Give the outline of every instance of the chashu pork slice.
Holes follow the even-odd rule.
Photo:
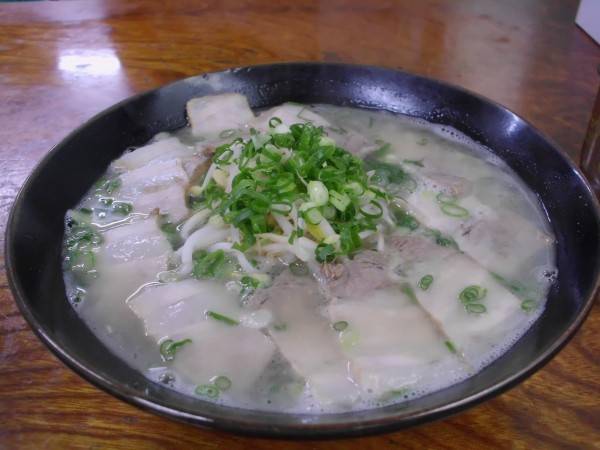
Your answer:
[[[144,323],[146,334],[159,343],[167,339],[178,341],[185,339],[192,340],[177,351],[172,363],[173,368],[190,382],[196,384],[210,383],[217,376],[227,376],[232,381],[231,392],[242,392],[247,390],[254,384],[271,360],[275,351],[275,346],[269,338],[259,330],[246,327],[240,324],[234,325],[217,320],[207,314],[216,313],[234,320],[238,321],[243,313],[238,303],[237,295],[218,282],[207,280],[200,281],[192,279],[175,282],[149,285],[129,300],[129,307]]]
[[[96,256],[96,268],[102,278],[102,283],[93,283],[89,288],[89,298],[95,301],[86,305],[92,316],[96,310],[102,318],[110,311],[125,311],[125,314],[117,314],[118,320],[129,320],[131,316],[127,314],[126,300],[144,284],[157,281],[157,274],[167,269],[167,262],[172,253],[171,247],[167,240],[159,229],[154,218],[149,218],[107,230],[103,234],[103,243]]]
[[[255,116],[250,108],[246,97],[240,94],[234,93],[228,93],[226,94],[210,95],[189,100],[186,107],[189,122],[191,126],[193,134],[206,136],[213,138],[217,136],[225,130],[244,128]]]
[[[472,366],[476,367],[496,351],[507,346],[519,337],[515,334],[529,319],[528,314],[521,309],[521,301],[497,281],[491,273],[467,254],[437,245],[434,240],[414,234],[403,236],[397,236],[392,240],[394,265],[393,272],[401,281],[411,286],[420,305],[441,327],[450,340],[453,347],[463,354]],[[431,277],[432,283],[425,290],[419,287],[420,280],[426,276]],[[471,291],[471,300],[465,299],[464,289]]]
[[[332,322],[346,324],[346,328],[339,332],[339,339],[344,352],[350,360],[358,383],[368,396],[378,399],[390,394],[414,389],[435,381],[441,362],[446,365],[444,370],[464,371],[464,366],[458,358],[454,358],[446,346],[444,337],[425,312],[416,304],[397,285],[374,290],[367,295],[333,300],[327,309]]]
[[[297,277],[286,271],[277,277],[272,286],[256,293],[263,298],[261,303],[272,312],[275,326],[270,329],[270,335],[281,353],[289,362],[294,370],[305,379],[312,393],[322,405],[350,405],[358,399],[360,391],[353,380],[348,359],[341,350],[336,333],[329,320],[320,313],[323,301],[316,282],[311,277]]]
[[[169,214],[172,221],[177,222],[188,216],[188,209],[185,202],[185,191],[189,178],[179,159],[153,161],[141,167],[120,174],[121,184],[117,195],[119,200],[130,202],[133,207],[133,212],[148,214],[158,208],[162,214]]]
[[[194,158],[194,149],[183,144],[175,137],[169,137],[146,145],[124,154],[110,165],[118,171],[125,171],[138,169],[150,163],[155,163],[160,161],[179,160],[185,160]]]
[[[488,206],[465,187],[468,181],[461,177],[414,175],[417,182],[417,189],[404,198],[412,211],[424,225],[450,235],[454,238],[460,249],[490,271],[509,279],[521,279],[523,274],[528,271],[536,257],[545,252],[553,245],[553,240],[548,234],[514,212],[506,209],[500,209]],[[453,197],[458,208],[443,204]]]

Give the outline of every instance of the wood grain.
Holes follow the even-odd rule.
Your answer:
[[[573,22],[578,1],[502,0],[349,1],[159,1],[86,1],[0,4],[0,210],[2,236],[8,211],[16,192],[36,162],[64,135],[94,113],[130,95],[185,76],[238,65],[297,60],[345,61],[401,68],[456,83],[505,104],[558,142],[572,158],[577,158],[598,84],[596,71],[600,50]],[[0,449],[133,449],[218,448],[231,449],[464,448],[600,448],[600,311],[595,307],[580,332],[561,354],[526,382],[499,397],[452,418],[392,434],[361,439],[303,443],[243,438],[217,432],[197,429],[148,414],[123,403],[89,385],[55,359],[35,337],[16,310],[3,270],[0,276]]]

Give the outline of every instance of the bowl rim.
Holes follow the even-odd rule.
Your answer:
[[[98,373],[90,366],[79,362],[76,356],[59,345],[52,337],[49,330],[38,319],[30,308],[14,264],[15,252],[12,243],[12,236],[16,233],[15,218],[31,185],[55,154],[70,140],[92,123],[131,102],[173,85],[203,77],[261,68],[287,67],[292,70],[311,66],[374,70],[401,74],[445,87],[468,95],[512,115],[529,127],[530,131],[553,148],[556,157],[561,159],[577,177],[591,200],[589,207],[600,223],[600,205],[588,181],[577,166],[557,144],[528,121],[501,104],[484,96],[449,82],[399,69],[370,65],[357,64],[300,61],[296,62],[269,63],[245,66],[207,72],[177,80],[130,96],[100,111],[70,132],[44,155],[29,174],[15,197],[8,216],[4,244],[5,268],[10,289],[19,310],[34,333],[61,362],[93,385],[127,403],[168,418],[196,425],[209,427],[242,435],[277,438],[315,439],[364,436],[394,431],[427,421],[435,420],[457,413],[502,393],[526,379],[546,364],[570,341],[582,324],[592,308],[600,283],[600,258],[596,263],[594,274],[594,283],[580,310],[566,329],[539,357],[529,362],[525,367],[493,385],[464,398],[401,418],[394,414],[384,417],[340,424],[316,424],[270,425],[263,422],[241,421],[233,419],[224,420],[187,412],[168,406],[162,402],[138,395]]]

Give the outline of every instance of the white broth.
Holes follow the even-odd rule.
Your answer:
[[[126,151],[66,217],[64,276],[68,297],[80,316],[109,349],[152,380],[199,399],[245,408],[289,412],[326,413],[365,409],[409,400],[449,386],[470,377],[507,351],[543,312],[549,288],[556,276],[553,235],[538,199],[497,156],[452,129],[387,113],[331,106],[288,103],[255,114],[240,94],[225,94],[190,100],[187,107],[189,126],[172,133],[161,132],[145,146]]]

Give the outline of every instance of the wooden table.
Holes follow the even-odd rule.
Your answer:
[[[596,67],[600,60],[600,48],[573,24],[577,1],[522,0],[318,1],[109,1],[94,0],[82,2],[43,2],[0,4],[0,218],[2,233],[13,197],[37,161],[70,130],[95,113],[128,96],[186,76],[239,65],[296,60],[344,61],[400,68],[459,84],[507,105],[557,141],[571,157],[577,158],[598,84]],[[577,336],[559,356],[526,382],[499,397],[452,418],[388,435],[351,440],[302,443],[251,439],[189,427],[138,410],[91,386],[58,362],[35,337],[17,311],[2,270],[0,277],[0,449],[51,449],[299,448],[526,448],[600,448],[600,310],[596,307]]]

